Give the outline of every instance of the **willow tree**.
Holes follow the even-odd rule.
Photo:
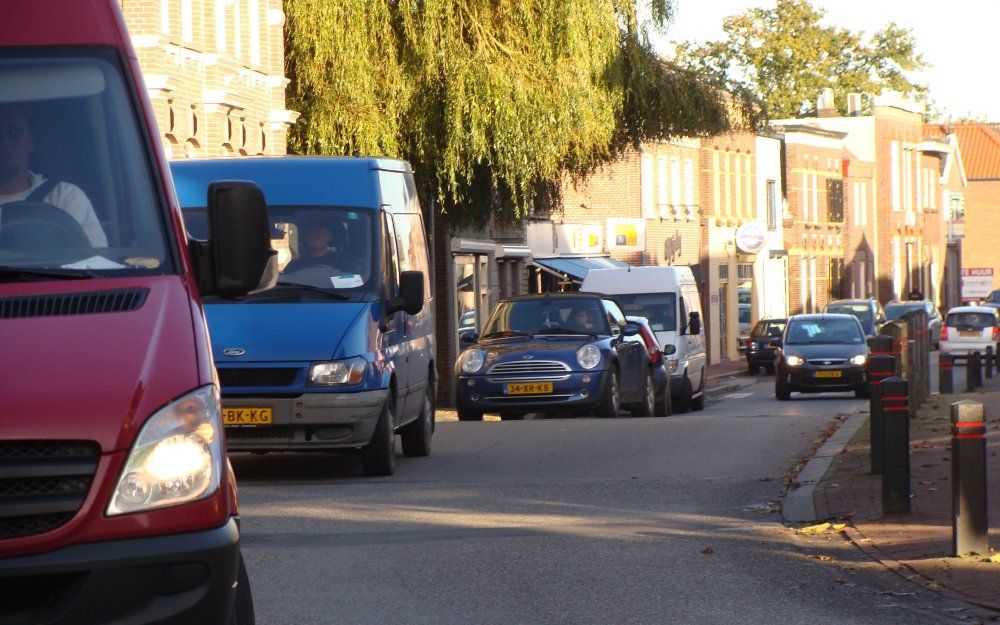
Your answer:
[[[650,29],[664,27],[670,18],[671,0],[646,0],[641,8],[632,0],[285,0],[287,68],[290,106],[302,114],[289,136],[292,151],[307,154],[384,154],[402,156],[416,166],[423,195],[433,197],[452,223],[484,221],[491,216],[524,216],[548,183],[567,173],[581,175],[644,140],[712,134],[731,128],[736,117],[753,125],[752,107],[735,107],[719,85],[703,82],[697,75],[665,65],[654,55],[647,38]]]

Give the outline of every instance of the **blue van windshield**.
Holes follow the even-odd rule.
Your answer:
[[[371,292],[374,272],[373,219],[371,210],[330,207],[302,207],[268,206],[271,229],[271,244],[277,250],[280,273],[275,291],[248,296],[249,300],[270,301],[312,294],[320,299],[343,298]],[[208,237],[206,211],[201,209],[184,209],[185,225],[190,236],[201,240]]]

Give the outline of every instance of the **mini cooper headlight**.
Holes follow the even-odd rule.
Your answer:
[[[465,373],[470,374],[478,372],[483,366],[485,362],[485,354],[482,350],[472,349],[473,350],[468,350],[461,356],[461,370]]]
[[[788,365],[793,367],[800,366],[805,362],[803,358],[795,355],[790,355],[786,357],[786,362]]]
[[[578,349],[576,356],[579,364],[583,369],[591,370],[599,365],[601,358],[601,354],[599,349],[595,346],[591,344],[587,344]]]
[[[867,361],[867,355],[855,355],[849,360],[853,365],[860,366],[864,366]]]

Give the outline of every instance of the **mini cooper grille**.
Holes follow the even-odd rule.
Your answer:
[[[0,445],[0,539],[32,535],[50,531],[69,521],[79,509],[88,493],[99,458],[99,447],[93,443],[42,441],[2,441]]]
[[[293,384],[299,372],[299,368],[241,368],[232,367],[218,369],[220,383],[223,388],[230,387],[267,387],[288,386]]]
[[[519,360],[503,362],[494,365],[486,372],[490,375],[527,375],[550,374],[563,374],[570,371],[570,367],[564,363],[558,361],[538,360]]]
[[[148,293],[148,289],[140,288],[86,292],[9,297],[0,298],[0,319],[9,319],[93,314],[135,311],[142,306]]]

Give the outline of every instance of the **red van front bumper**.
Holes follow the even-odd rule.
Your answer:
[[[0,623],[44,623],[52,625],[118,622],[172,624],[211,623],[230,623],[236,593],[239,565],[239,532],[236,518],[232,518],[223,526],[209,530],[181,534],[75,545],[42,554],[0,560]]]

